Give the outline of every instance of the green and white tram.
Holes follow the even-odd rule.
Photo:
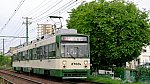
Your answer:
[[[70,29],[60,29],[59,32],[54,35],[42,37],[30,42],[30,43],[17,46],[15,51],[13,53],[13,61],[12,65],[14,70],[18,71],[34,73],[39,74],[45,74],[51,76],[61,77],[65,79],[70,78],[87,78],[87,77],[90,73],[90,58],[89,39],[87,35],[78,34],[77,35],[76,30]]]

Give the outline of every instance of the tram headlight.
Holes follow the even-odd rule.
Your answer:
[[[87,65],[88,63],[87,59],[86,61],[85,59],[84,64]]]
[[[66,65],[67,61],[65,60],[63,60],[62,63],[64,65]]]

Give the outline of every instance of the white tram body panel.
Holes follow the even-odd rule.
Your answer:
[[[35,68],[50,69],[90,69],[90,60],[88,59],[80,59],[76,58],[76,59],[55,59],[41,60],[43,61],[39,60],[31,60],[27,61],[13,62],[13,67],[26,67]],[[65,67],[62,66],[64,66],[63,61],[65,60],[66,62]],[[84,64],[84,60],[85,61],[89,62],[86,64]]]

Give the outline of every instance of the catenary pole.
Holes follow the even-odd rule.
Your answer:
[[[29,39],[28,34],[28,25],[32,23],[27,20],[31,19],[32,18],[24,17],[22,18],[26,19],[25,23],[24,21],[23,24],[26,24],[26,35],[27,39],[26,37],[26,43],[28,43],[28,37]]]

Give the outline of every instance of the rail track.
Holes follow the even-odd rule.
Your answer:
[[[0,75],[4,80],[5,78],[5,83],[7,81],[8,84],[43,84],[43,83],[36,80],[30,79],[20,75],[15,74],[11,74],[13,73],[7,70],[0,70]]]
[[[4,83],[4,84],[97,84],[99,83],[92,83],[87,81],[74,79],[72,80],[73,79],[68,80],[64,80],[59,78],[55,78],[47,76],[42,75],[38,75],[26,73],[16,73],[16,72],[12,70],[8,70],[0,69],[0,77],[6,80],[5,81],[5,82],[8,81],[6,82],[8,83]],[[1,80],[0,83],[1,84],[3,84],[3,83],[4,81],[1,82]]]

